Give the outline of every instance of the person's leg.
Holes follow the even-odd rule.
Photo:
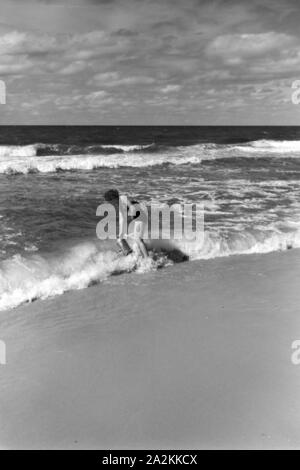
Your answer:
[[[144,242],[142,239],[137,239],[139,240],[136,240],[138,247],[143,257],[146,258],[148,257],[148,252]]]
[[[140,253],[144,258],[148,258],[148,252],[143,240],[144,227],[144,223],[142,221],[136,220],[138,221],[135,221],[133,233],[133,237]]]

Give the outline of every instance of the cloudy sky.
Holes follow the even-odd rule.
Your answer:
[[[300,0],[237,0],[0,0],[0,79],[5,81],[7,92],[7,105],[0,105],[0,124],[295,124],[300,125],[300,105],[293,104],[291,98],[293,81],[300,80]]]

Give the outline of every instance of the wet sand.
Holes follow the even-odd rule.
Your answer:
[[[291,343],[300,337],[300,250],[291,251],[261,255],[235,256],[207,261],[183,263],[152,273],[115,276],[106,282],[80,291],[69,292],[56,298],[40,301],[0,314],[1,322],[0,338],[7,343],[7,365],[0,367],[0,447],[5,448],[68,448],[72,449],[157,448],[300,448],[300,367],[291,363]]]

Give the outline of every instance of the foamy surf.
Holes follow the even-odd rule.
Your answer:
[[[287,158],[298,158],[300,154],[300,141],[285,141],[259,140],[244,144],[236,145],[217,144],[211,143],[169,147],[155,146],[155,144],[141,145],[111,145],[81,146],[36,144],[25,146],[0,146],[0,174],[25,174],[37,172],[42,173],[53,173],[61,171],[89,171],[101,168],[120,168],[124,167],[141,168],[168,165],[176,166],[189,164],[198,165],[205,161],[223,159],[236,159],[237,157],[250,158],[263,156],[264,158],[268,156]]]
[[[18,306],[26,302],[31,302],[38,299],[44,299],[62,294],[67,291],[82,289],[96,283],[100,283],[113,275],[135,271],[142,274],[171,263],[163,256],[155,259],[151,258],[144,260],[139,258],[134,254],[123,257],[112,251],[102,251],[94,242],[85,242],[70,248],[60,255],[54,255],[46,257],[40,254],[35,254],[27,257],[16,255],[9,259],[2,262],[0,266],[0,310],[10,309]]]
[[[100,283],[113,275],[132,272],[134,271],[141,274],[170,265],[176,251],[185,257],[178,257],[177,261],[190,260],[205,260],[228,256],[264,253],[300,247],[300,228],[297,222],[281,230],[272,229],[240,232],[229,237],[221,234],[208,232],[204,233],[204,243],[186,241],[164,240],[147,241],[149,249],[155,249],[157,254],[144,260],[134,255],[123,257],[112,251],[105,251],[93,242],[85,242],[68,249],[64,253],[46,257],[39,254],[32,254],[26,257],[20,255],[16,255],[0,264],[0,310],[4,310],[14,308],[26,302],[31,302],[38,299],[44,299],[62,294],[67,291],[76,290],[86,288],[95,283]]]
[[[261,231],[257,230],[249,231],[244,231],[230,237],[223,235],[211,233],[205,233],[204,238],[204,243],[200,245],[192,242],[182,242],[177,245],[179,249],[188,255],[191,260],[211,259],[236,255],[263,254],[278,251],[282,251],[294,248],[300,248],[300,230],[298,225],[296,229],[291,232],[287,233],[271,230]]]
[[[38,145],[34,145],[21,146],[7,145],[0,145],[0,158],[7,157],[31,157],[36,156],[37,152]]]
[[[101,147],[104,149],[110,149],[114,150],[114,149],[125,152],[129,152],[140,151],[152,148],[153,146],[154,148],[154,144],[140,145],[117,145],[113,144],[115,145],[102,145]]]
[[[189,163],[201,163],[201,156],[187,156],[183,157],[179,155],[168,155],[160,154],[148,156],[136,154],[114,154],[109,156],[97,155],[88,155],[61,157],[54,156],[50,157],[20,158],[16,158],[12,157],[6,160],[0,160],[0,173],[5,174],[25,174],[37,172],[42,173],[54,173],[60,171],[68,171],[83,170],[88,171],[100,168],[107,168],[138,167],[138,168],[169,164],[178,165]]]
[[[255,153],[253,152],[270,153],[277,153],[281,154],[290,153],[300,153],[300,141],[296,140],[289,140],[279,141],[262,139],[262,140],[253,141],[243,145],[234,146],[234,148],[243,152],[248,152]]]
[[[26,157],[45,156],[58,155],[65,156],[63,155],[82,154],[87,155],[101,153],[105,154],[114,153],[124,153],[129,152],[144,151],[155,147],[154,143],[142,145],[137,144],[133,145],[104,144],[92,145],[79,145],[57,144],[34,143],[29,145],[0,145],[0,157]]]

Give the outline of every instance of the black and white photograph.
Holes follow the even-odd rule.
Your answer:
[[[139,464],[199,464],[201,450],[300,450],[300,2],[292,0],[0,0],[0,450],[97,450],[98,465],[115,464],[133,468]]]

